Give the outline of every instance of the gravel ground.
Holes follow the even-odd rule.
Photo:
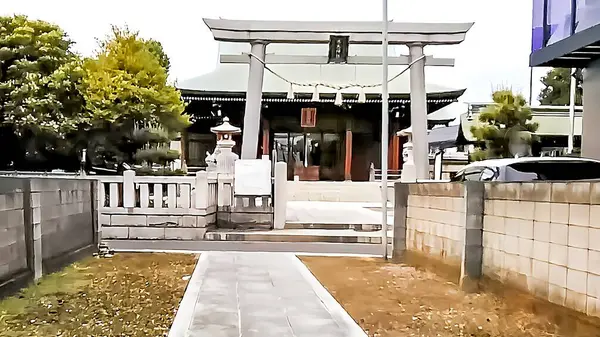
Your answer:
[[[522,295],[510,295],[510,301],[489,293],[467,294],[461,291],[456,284],[447,281],[430,272],[403,265],[387,263],[379,259],[337,257],[303,257],[302,260],[319,280],[323,284],[370,336],[385,337],[400,337],[411,336],[434,337],[464,336],[485,337],[497,336],[516,337],[541,337],[545,336],[592,337],[600,336],[600,326],[581,323],[577,320],[562,316],[559,321],[552,317],[535,311],[540,306],[532,305],[535,300]]]

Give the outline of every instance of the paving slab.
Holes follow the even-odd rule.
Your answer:
[[[209,252],[202,254],[187,289],[168,337],[198,337],[202,336],[221,337],[310,337],[316,336],[329,337],[366,337],[367,335],[335,300],[296,256],[288,253]]]

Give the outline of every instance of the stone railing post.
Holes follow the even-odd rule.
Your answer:
[[[409,190],[409,184],[398,182],[394,183],[394,212],[393,243],[392,259],[396,262],[404,262],[407,248],[406,245],[407,217]]]
[[[227,209],[233,205],[233,176],[230,174],[218,174],[218,188],[217,192],[218,200],[218,209]]]
[[[275,165],[275,170],[274,174],[275,178],[274,205],[274,229],[284,229],[286,220],[287,200],[287,163],[283,162],[277,162]]]
[[[92,218],[92,224],[94,236],[94,243],[97,247],[99,245],[101,236],[102,234],[102,230],[100,220],[100,214],[98,194],[98,186],[100,182],[97,180],[90,180],[90,198]]]
[[[208,173],[204,171],[197,171],[195,179],[195,208],[200,209],[206,209],[208,206],[209,189],[208,182]]]
[[[132,170],[126,170],[123,174],[123,207],[128,208],[134,208],[136,204],[135,181],[136,172]]]
[[[464,191],[465,212],[464,217],[465,221],[464,242],[461,266],[460,285],[463,290],[470,291],[477,291],[479,288],[479,281],[482,275],[483,251],[483,230],[484,208],[485,187],[483,183],[479,182],[467,182],[463,185]]]

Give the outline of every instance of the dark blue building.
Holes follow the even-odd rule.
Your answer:
[[[577,68],[582,69],[583,105],[583,113],[581,147],[581,156],[590,158],[600,159],[600,106],[600,0],[533,0],[532,43],[532,49],[530,57],[530,65],[534,67],[540,66],[549,67]]]
[[[532,51],[530,59],[531,66],[544,66],[578,68],[585,68],[590,62],[600,58],[600,0],[533,0]]]

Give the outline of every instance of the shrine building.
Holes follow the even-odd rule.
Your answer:
[[[330,43],[268,43],[264,49],[264,55],[258,55],[264,68],[260,110],[260,125],[256,147],[247,147],[256,151],[256,159],[263,155],[276,156],[275,160],[288,162],[288,179],[298,176],[302,180],[365,181],[369,179],[369,169],[372,162],[377,168],[381,167],[382,102],[381,93],[381,46],[374,43],[354,44],[348,42],[356,37],[330,36]],[[231,124],[250,132],[244,124],[248,108],[247,104],[251,63],[257,57],[254,45],[230,39],[217,38],[213,21],[220,23],[228,20],[205,20],[219,42],[219,64],[213,72],[178,83],[177,86],[188,105],[187,110],[194,124],[182,135],[182,156],[188,168],[194,170],[205,166],[206,152],[214,149],[217,141],[209,129],[221,123],[224,117],[228,117]],[[389,170],[401,170],[403,138],[396,136],[396,132],[411,126],[411,87],[409,70],[399,76],[413,60],[410,55],[399,55],[393,43],[390,47],[389,84],[389,129],[384,131],[389,134]],[[465,88],[450,88],[425,81],[426,112],[431,114],[456,101],[464,92]],[[421,56],[425,66],[453,66],[455,60]],[[245,137],[243,134],[235,137],[234,152],[241,154]],[[435,122],[429,121],[430,129]]]

